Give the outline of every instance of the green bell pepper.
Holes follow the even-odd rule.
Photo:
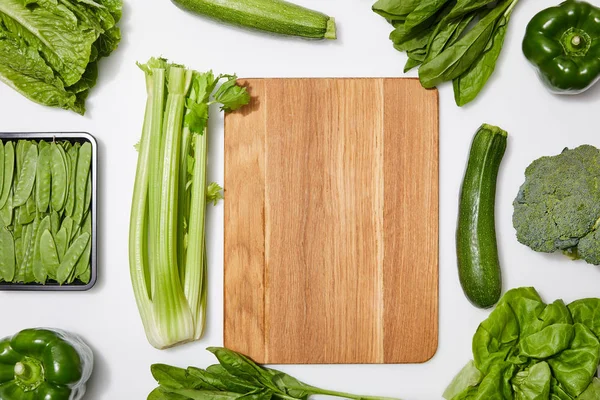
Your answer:
[[[0,339],[0,400],[76,400],[81,398],[85,391],[85,384],[91,374],[93,362],[93,356],[90,348],[77,337],[61,331],[45,329],[28,329],[20,332],[11,338]]]
[[[600,76],[600,9],[586,2],[572,0],[568,0],[557,6],[545,9],[537,14],[528,24],[523,42],[523,51],[525,56],[537,69],[540,76],[553,92],[573,94],[583,92],[594,84]]]

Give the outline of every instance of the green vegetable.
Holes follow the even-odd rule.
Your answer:
[[[92,152],[90,142],[72,144],[67,141],[1,141],[4,152],[3,159],[4,171],[2,193],[6,190],[4,207],[0,207],[0,279],[8,283],[45,284],[49,283],[70,284],[88,283],[90,279],[91,231],[90,207],[91,199],[91,181],[90,176]],[[72,209],[73,219],[68,214],[68,206]],[[76,158],[76,163],[71,163],[71,157]]]
[[[271,399],[292,400],[296,399],[304,400],[313,395],[325,395],[360,400],[394,400],[389,398],[370,396],[361,396],[322,389],[308,385],[280,371],[260,366],[245,356],[225,348],[211,347],[207,349],[217,357],[219,364],[209,366],[206,370],[192,367],[184,369],[162,364],[155,364],[151,366],[151,373],[160,386],[150,393],[148,399],[152,400],[187,399],[224,399],[264,400]]]
[[[462,186],[459,205],[459,212],[456,236],[457,255],[459,276],[463,290],[468,299],[477,307],[486,308],[496,303],[500,297],[502,284],[501,273],[498,256],[496,239],[494,214],[495,204],[496,182],[500,164],[506,148],[507,138],[507,133],[500,128],[484,124],[479,129],[475,135],[472,143],[468,162]]]
[[[4,400],[80,400],[85,392],[86,383],[92,373],[93,363],[93,355],[91,349],[78,337],[62,331],[45,329],[25,329],[11,338],[6,338],[0,341],[0,398]]]
[[[75,0],[45,1],[1,0],[0,5],[0,74],[0,79],[11,87],[31,100],[44,105],[59,107],[84,114],[85,110],[85,100],[91,88],[95,85],[98,73],[96,64],[100,58],[108,56],[117,46],[120,40],[120,30],[116,25],[121,16],[122,0],[109,0],[81,1]]]
[[[180,7],[198,14],[230,24],[269,32],[283,35],[287,35],[318,39],[336,39],[336,29],[335,20],[322,13],[315,11],[281,0],[171,0]]]
[[[600,222],[600,188],[597,183],[600,172],[600,151],[591,145],[583,145],[572,150],[566,149],[559,155],[541,158],[532,162],[525,172],[525,181],[522,185],[514,202],[513,225],[516,231],[518,241],[536,251],[550,253],[561,250],[573,258],[580,258],[591,264],[600,265],[600,233],[598,229]]]
[[[573,94],[583,92],[594,84],[600,77],[600,9],[586,2],[572,0],[568,0],[557,6],[548,8],[535,15],[528,25],[523,41],[523,51],[526,57],[535,67],[542,80],[553,92]]]
[[[487,82],[494,70],[501,51],[510,17],[518,0],[502,0],[498,1],[484,0],[425,0],[415,3],[404,0],[379,0],[373,7],[373,11],[385,17],[395,28],[390,37],[397,51],[406,51],[409,58],[404,68],[405,72],[419,65],[419,78],[424,88],[431,88],[447,81],[453,81],[455,100],[457,105],[462,106],[475,99]]]
[[[219,102],[224,110],[233,110],[247,103],[250,97],[245,89],[235,85],[236,76],[214,76],[212,72],[200,73],[160,59],[152,59],[146,64],[140,66],[146,75],[146,84],[148,95],[140,145],[131,214],[129,244],[130,270],[135,296],[149,342],[159,349],[200,338],[203,332],[205,319],[206,291],[205,215],[207,199],[206,169],[208,149],[207,123],[209,106]],[[224,77],[227,81],[215,92],[218,82]]]
[[[600,299],[593,298],[575,301],[567,306],[560,300],[546,305],[533,288],[518,288],[507,292],[487,319],[480,324],[473,338],[473,360],[456,376],[444,394],[447,400],[472,399],[598,399],[600,383],[596,375],[600,360]]]

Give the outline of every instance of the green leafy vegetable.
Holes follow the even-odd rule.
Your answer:
[[[121,0],[103,0],[89,1],[67,0],[56,1],[40,0],[3,0],[0,4],[0,79],[31,100],[42,104],[71,110],[81,114],[85,113],[85,101],[91,88],[95,85],[97,76],[97,63],[99,58],[108,56],[117,46],[120,40],[120,31],[116,25],[121,16]]]
[[[429,0],[417,1],[395,0],[381,0],[373,5],[373,11],[387,19],[395,27],[390,36],[396,50],[408,53],[408,59],[404,68],[405,72],[419,65],[419,77],[423,87],[432,88],[446,81],[453,81],[456,104],[462,106],[475,99],[488,81],[494,70],[501,51],[511,13],[518,0]]]
[[[533,288],[519,288],[507,292],[487,319],[481,323],[473,338],[473,360],[459,372],[444,393],[444,398],[449,400],[470,399],[515,399],[519,400],[574,399],[596,399],[600,385],[596,375],[600,362],[600,337],[595,333],[600,325],[600,299],[587,299],[579,300],[567,306],[560,300],[546,305]]]
[[[358,400],[394,400],[386,397],[362,396],[317,388],[306,384],[287,374],[280,371],[260,366],[247,357],[225,348],[211,347],[207,349],[217,357],[219,364],[211,365],[205,370],[193,367],[185,369],[161,364],[155,364],[151,366],[151,373],[160,386],[151,392],[148,399],[152,400],[189,399],[207,399],[224,400],[233,399],[268,400],[272,398],[284,400],[305,400],[312,395],[326,395]]]
[[[513,224],[519,241],[536,251],[550,253],[559,250],[574,258],[580,258],[591,264],[600,265],[600,233],[598,229],[600,222],[600,187],[596,184],[600,174],[600,151],[591,145],[583,145],[571,150],[566,149],[559,155],[541,158],[532,162],[525,172],[525,181],[521,186],[514,202]]]
[[[209,106],[220,103],[222,110],[233,111],[250,101],[246,90],[236,85],[236,76],[229,75],[214,76],[212,72],[200,73],[161,59],[153,58],[140,67],[146,74],[147,98],[146,111],[139,148],[138,162],[131,215],[129,248],[131,277],[138,306],[149,342],[159,349],[198,339],[203,335],[206,307],[206,282],[205,217],[207,202],[215,202],[221,197],[219,185],[207,184],[208,133],[207,128]],[[222,80],[226,81],[216,90],[217,84]],[[157,392],[152,396],[158,396],[164,392]]]
[[[83,145],[62,140],[49,142],[19,140],[0,141],[4,150],[4,174],[2,193],[6,189],[4,208],[0,206],[0,279],[7,283],[28,284],[88,284],[91,278],[91,189],[90,183],[90,202],[85,202],[83,191],[78,197],[74,192],[76,188],[74,181],[78,173],[83,174],[86,183],[91,166],[91,143],[86,141]],[[66,201],[69,197],[77,206],[83,221],[76,221],[67,215]],[[71,155],[81,161],[71,169],[69,159]]]

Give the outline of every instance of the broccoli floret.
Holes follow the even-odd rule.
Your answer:
[[[600,225],[600,151],[591,145],[583,145],[572,150],[566,149],[559,155],[541,158],[532,162],[525,172],[525,180],[514,202],[513,225],[516,230],[518,241],[536,251],[549,253],[561,250],[570,256],[582,259],[591,264],[600,265],[600,233],[598,229]]]

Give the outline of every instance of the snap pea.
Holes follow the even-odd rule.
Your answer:
[[[51,156],[51,172],[52,176],[51,195],[51,203],[53,210],[59,212],[62,210],[66,200],[67,184],[68,179],[66,157],[63,147],[52,142],[51,147],[52,151]]]
[[[51,277],[51,278],[55,278],[60,264],[57,252],[55,243],[52,235],[50,231],[46,229],[41,235],[40,244],[40,253],[41,259],[46,271],[47,275]]]
[[[57,276],[57,282],[62,285],[69,277],[72,273],[78,261],[84,252],[88,242],[89,242],[90,236],[88,233],[82,233],[74,242],[69,248],[59,266]]]
[[[14,147],[13,142],[8,141],[4,147],[4,155],[3,160],[0,160],[4,164],[3,168],[4,172],[3,179],[3,185],[2,190],[0,196],[0,208],[3,208],[8,198],[12,188],[13,176],[14,173],[15,159]]]
[[[56,211],[54,211],[50,214],[51,220],[51,232],[53,235],[57,235],[56,234],[60,228],[60,217]]]
[[[63,259],[68,246],[68,242],[67,233],[65,227],[61,227],[57,233],[54,237],[54,238],[59,259],[62,262]]]
[[[18,207],[18,211],[17,218],[18,223],[23,225],[30,224],[34,219],[36,215],[35,202],[31,196],[22,206]]]
[[[90,256],[91,252],[92,240],[89,240],[83,253],[77,263],[74,276],[80,279],[82,282],[87,283],[89,282],[90,262]],[[82,231],[84,233],[86,233],[91,236],[92,231],[91,226],[91,214],[88,214],[83,224]]]
[[[23,242],[23,238],[21,237],[15,237],[14,239],[15,253],[15,257],[16,267],[18,264],[19,260],[22,260],[22,256],[23,252],[22,253],[23,248],[22,244]],[[15,270],[15,276],[12,280],[16,280],[17,276],[16,276],[18,271]]]
[[[79,151],[75,181],[75,206],[73,216],[74,221],[78,224],[81,224],[83,218],[87,183],[90,170],[92,151],[91,144],[87,142],[80,147]]]
[[[49,147],[49,143],[45,141],[42,140],[38,142],[38,152],[41,153],[41,151],[45,148]]]
[[[16,170],[17,172],[21,170],[25,156],[31,145],[31,142],[30,142],[26,140],[20,140],[17,142],[15,154],[16,152]],[[18,178],[18,173],[16,175]]]
[[[33,268],[34,246],[38,228],[41,221],[37,218],[29,226],[28,235],[27,240],[23,242],[23,260],[21,266],[22,271],[23,269],[23,282],[32,282],[35,278],[33,272]]]
[[[40,150],[39,155],[36,174],[36,190],[35,192],[36,196],[37,210],[40,212],[46,212],[50,203],[51,183],[51,152],[50,147],[46,146]]]
[[[34,185],[37,166],[38,153],[37,146],[30,144],[29,148],[25,154],[19,173],[17,182],[14,190],[13,205],[15,207],[23,205],[29,198]]]
[[[23,226],[22,237],[18,239],[18,244],[16,258],[17,265],[15,279],[16,282],[25,283],[25,265],[24,261],[28,247],[27,247],[31,240],[32,230],[32,224],[28,224]]]
[[[88,212],[89,214],[91,202],[92,185],[91,170],[88,175],[88,179],[87,179],[85,195],[84,202],[85,200],[84,207],[84,213],[83,217],[84,219]]]
[[[5,228],[0,228],[0,247],[2,250],[0,253],[0,278],[7,282],[11,282],[13,280],[15,273],[15,251],[14,240],[12,234]]]
[[[2,208],[0,208],[0,222],[4,227],[8,227],[12,224],[13,214],[12,199],[12,195],[11,193],[8,197],[7,195],[7,200]]]
[[[44,231],[49,231],[50,227],[50,216],[45,216],[41,221],[38,227],[34,243],[33,264],[33,274],[36,282],[42,284],[46,283],[47,277],[47,273],[45,265],[42,261],[40,248],[41,236]]]
[[[2,193],[4,182],[4,144],[2,140],[0,140],[0,189],[0,194]]]
[[[75,225],[73,220],[69,216],[65,216],[63,220],[61,225],[61,229],[64,228],[66,229],[66,235],[67,243],[71,243],[71,241],[73,237],[73,232],[75,228]]]
[[[68,191],[67,198],[65,206],[65,213],[69,216],[73,216],[74,207],[75,201],[75,179],[77,167],[80,144],[77,143],[71,147],[67,153],[69,161],[70,175],[69,173],[70,178],[68,187]]]

